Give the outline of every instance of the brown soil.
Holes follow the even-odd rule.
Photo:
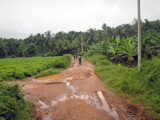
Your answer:
[[[34,105],[33,112],[33,120],[139,120],[143,119],[142,114],[143,116],[143,105],[141,104],[132,103],[128,100],[117,96],[113,93],[105,88],[103,81],[98,78],[94,73],[94,67],[90,62],[83,61],[82,65],[79,65],[77,60],[73,60],[72,64],[68,69],[63,71],[59,74],[53,75],[37,78],[32,78],[22,81],[18,81],[22,84],[26,85],[20,89],[24,94],[26,99],[30,101]]]

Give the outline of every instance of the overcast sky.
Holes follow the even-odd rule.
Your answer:
[[[100,29],[103,23],[105,23],[110,26],[115,27],[121,24],[132,23],[133,19],[137,17],[137,0],[0,0],[0,37],[4,37],[9,38],[11,37],[16,38],[23,38],[27,37],[31,34],[43,33],[50,29],[54,33],[61,31],[67,32],[72,30],[77,31],[85,31],[90,28]],[[145,19],[152,20],[160,19],[160,0],[141,0],[141,17],[143,21]]]

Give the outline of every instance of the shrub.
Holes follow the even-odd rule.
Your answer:
[[[102,55],[98,55],[97,54],[93,55],[89,57],[88,56],[88,60],[92,62],[94,64],[95,64],[100,61],[103,60],[107,60],[107,57]]]
[[[112,62],[108,60],[101,60],[96,62],[96,66],[107,66],[112,64]]]
[[[4,119],[5,120],[30,120],[31,118],[31,113],[30,115],[31,108],[31,104],[29,103],[25,100],[24,99],[22,94],[20,94],[19,86],[17,84],[10,86],[7,84],[3,82],[1,82],[0,85],[0,118]]]
[[[65,54],[64,56],[63,54],[63,57],[53,62],[52,65],[53,68],[65,68],[69,65],[71,61],[71,57],[73,57],[69,54]]]
[[[30,71],[26,69],[26,70],[23,71],[26,78],[27,77],[31,77],[32,75],[31,71]]]
[[[60,59],[62,60],[57,60],[52,63],[52,67],[55,68],[66,68],[66,64],[67,62],[68,61],[64,60]]]
[[[71,54],[67,54],[63,55],[62,59],[67,60],[65,61],[68,67],[69,63],[70,64],[72,56]]]
[[[32,75],[36,75],[38,73],[36,68],[34,67],[33,66],[30,70],[32,74]]]
[[[23,72],[21,71],[16,71],[14,77],[17,79],[21,79],[25,78],[25,76]]]
[[[86,58],[94,55],[98,53],[94,52],[96,51],[90,50],[84,54],[85,59]]]

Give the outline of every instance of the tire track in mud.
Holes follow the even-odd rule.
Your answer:
[[[106,89],[103,83],[94,73],[94,66],[91,64],[85,61],[80,66],[77,60],[73,60],[72,65],[68,69],[61,72],[60,74],[50,75],[38,78],[32,78],[24,81],[20,81],[21,84],[25,84],[26,85],[20,89],[24,94],[26,99],[32,103],[34,107],[33,110],[33,120],[137,120],[141,119],[142,108],[137,108],[138,105],[131,104],[133,108],[134,107],[139,111],[128,112],[128,108],[126,106],[131,103],[122,99]]]

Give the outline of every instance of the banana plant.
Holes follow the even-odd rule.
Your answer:
[[[156,43],[154,47],[157,51],[158,52],[160,52],[160,33],[155,32],[154,36],[152,37],[155,41]]]
[[[120,40],[120,36],[116,36],[116,37],[115,41],[114,39],[112,39],[110,45],[109,43],[110,48],[110,52],[114,55],[118,54],[117,53],[118,48],[119,50]]]
[[[99,53],[103,54],[108,55],[108,50],[110,46],[109,47],[110,41],[108,39],[104,39],[103,41],[96,43],[92,43],[92,44],[89,48],[92,50],[94,50]]]
[[[142,35],[142,54],[146,56],[151,55],[154,53],[157,53],[160,49],[160,33],[157,33],[153,31],[148,31],[146,34]]]
[[[128,38],[123,38],[122,41],[122,43],[119,47],[120,49],[118,53],[118,56],[122,58],[123,60],[123,58],[127,58],[129,63],[131,61],[132,61],[135,59],[132,57],[137,55],[137,40],[135,38],[131,37],[126,37]]]

